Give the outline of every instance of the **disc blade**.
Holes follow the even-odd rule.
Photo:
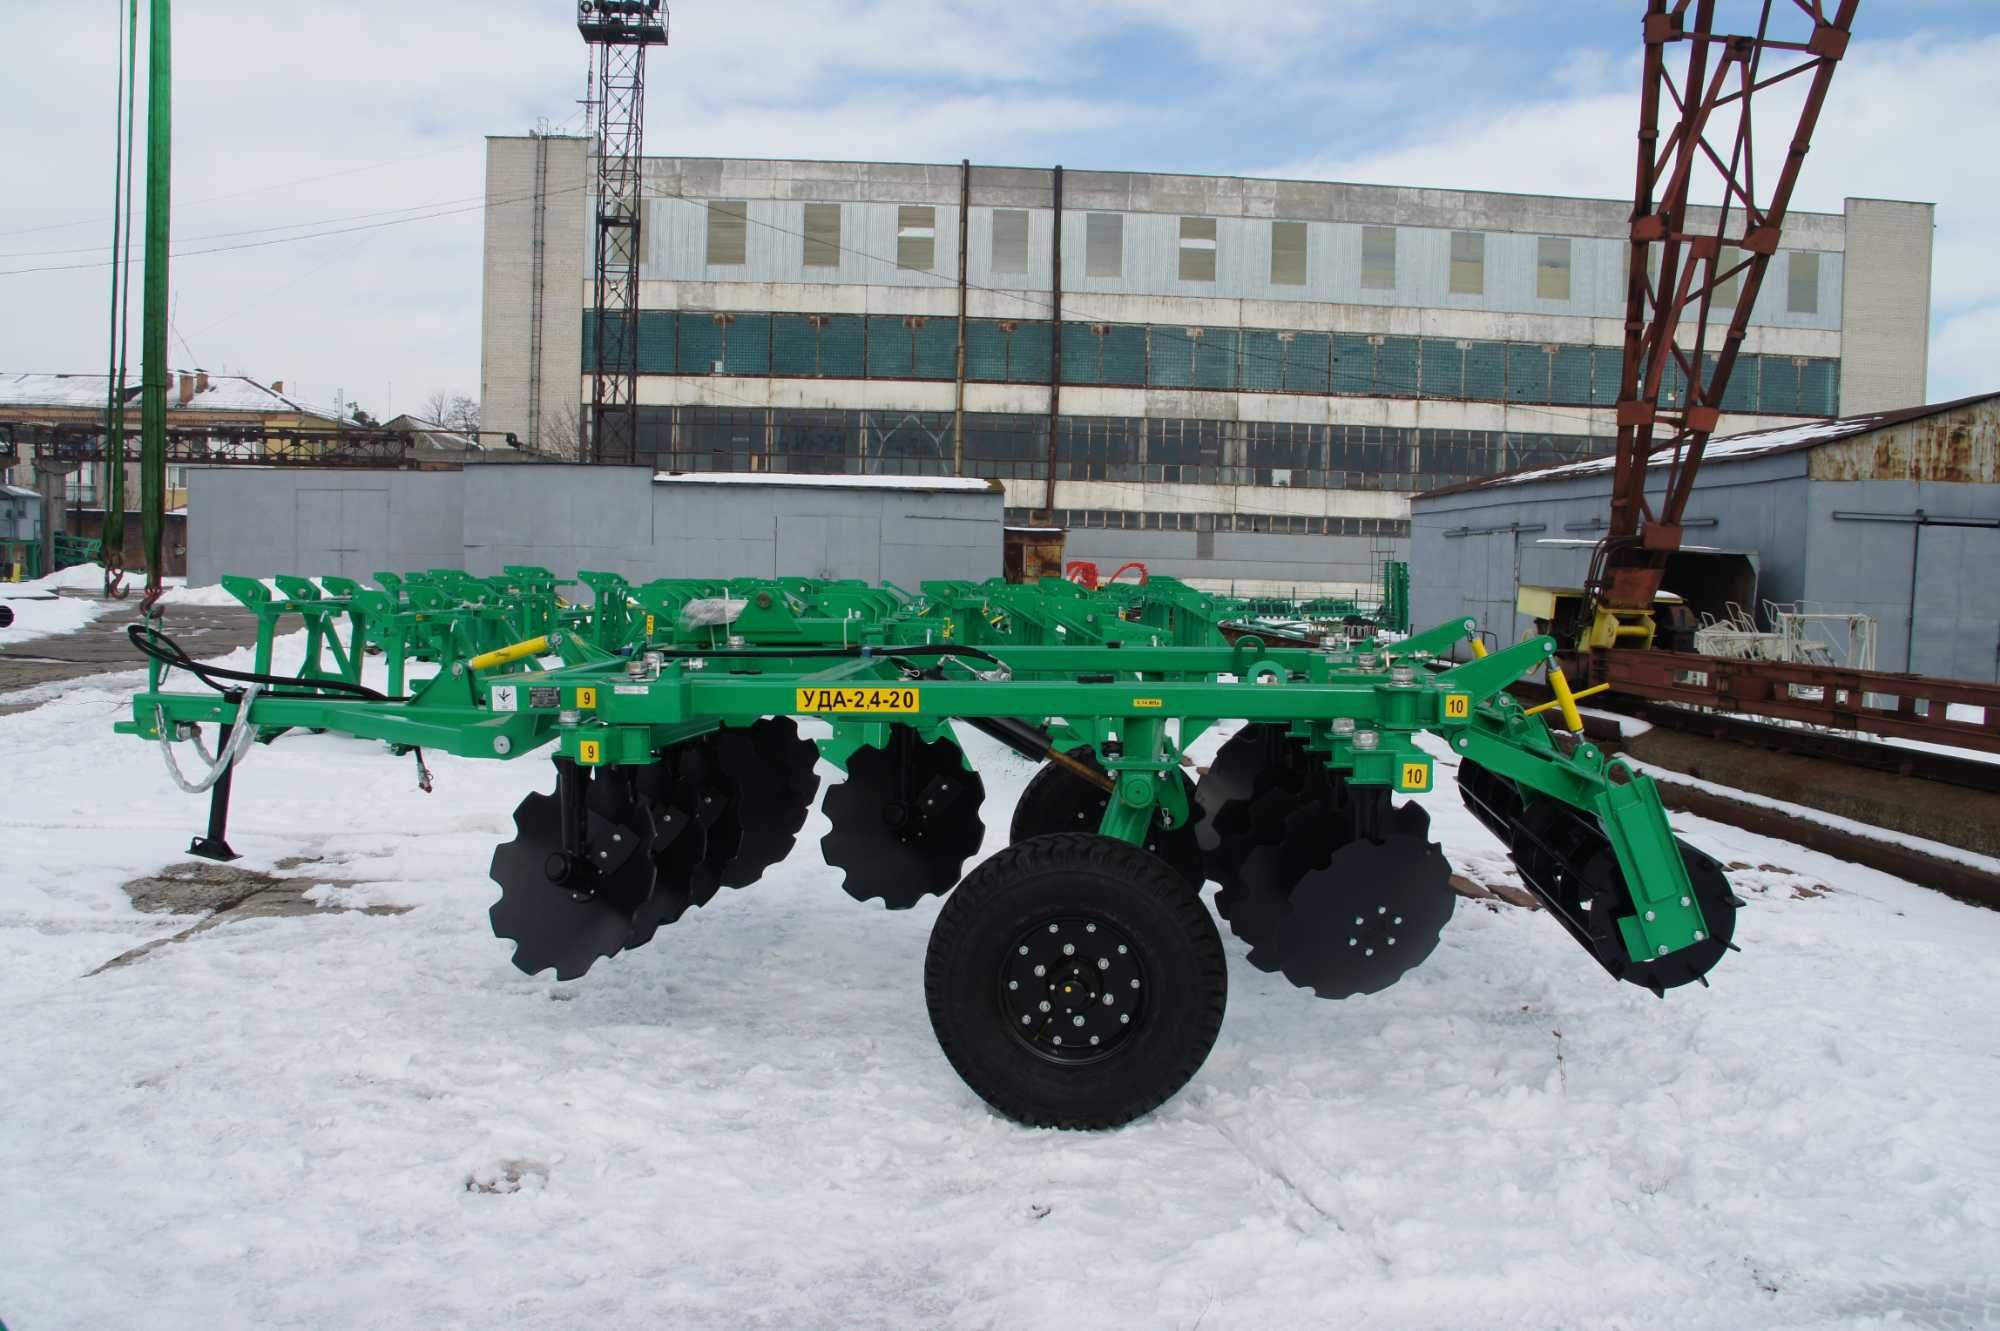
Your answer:
[[[791,852],[820,784],[815,770],[817,746],[799,737],[792,718],[764,718],[745,729],[725,729],[710,737],[715,763],[724,784],[732,790],[732,809],[740,828],[738,852],[718,867],[721,885],[734,888],[747,886]]]
[[[1315,782],[1315,796],[1300,803],[1285,817],[1275,838],[1250,850],[1218,892],[1215,905],[1235,935],[1274,966],[1289,941],[1284,929],[1288,901],[1295,886],[1308,872],[1325,867],[1349,835],[1345,809],[1345,784],[1328,778]]]
[[[843,890],[860,901],[880,899],[888,909],[908,909],[926,895],[947,893],[959,880],[966,860],[976,853],[985,835],[979,812],[985,790],[978,774],[965,768],[958,747],[946,739],[917,744],[912,737],[893,737],[888,748],[860,748],[849,761],[847,779],[829,789],[822,805],[832,827],[820,843],[827,864],[844,870]]]
[[[1325,866],[1302,875],[1290,894],[1275,936],[1283,941],[1252,950],[1249,960],[1261,969],[1279,971],[1292,983],[1328,1000],[1381,991],[1431,955],[1457,901],[1449,885],[1449,866],[1438,845],[1428,839],[1429,816],[1414,802],[1394,811],[1383,840],[1356,839],[1336,849]]]
[[[565,887],[550,876],[552,860],[562,849],[561,804],[555,795],[536,792],[526,796],[515,812],[516,837],[495,849],[490,871],[502,894],[488,912],[496,936],[515,942],[514,965],[531,976],[553,966],[558,980],[578,979],[599,958],[615,955],[625,944],[635,909],[651,895],[654,871],[650,850],[650,827],[617,829],[635,846],[609,873],[591,876],[591,891]],[[592,810],[584,848],[610,850],[608,832],[614,825]]]
[[[1097,832],[1110,799],[1109,793],[1062,763],[1050,762],[1035,774],[1017,802],[1010,825],[1010,844],[1035,836],[1064,831]],[[1189,816],[1179,827],[1170,829],[1157,821],[1148,833],[1143,847],[1169,864],[1196,890],[1205,880],[1205,870],[1196,827],[1204,815],[1194,797],[1195,785],[1184,771],[1177,774],[1188,802]],[[1095,755],[1087,745],[1070,750],[1069,757],[1096,766]]]

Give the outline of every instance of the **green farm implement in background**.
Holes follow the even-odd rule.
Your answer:
[[[213,724],[221,739],[206,776],[182,784],[211,794],[209,828],[195,852],[225,858],[230,772],[252,743],[299,727],[382,741],[395,751],[507,760],[549,752],[554,790],[527,796],[490,868],[501,893],[490,918],[522,970],[571,980],[786,858],[818,792],[821,757],[844,776],[825,793],[822,854],[852,897],[900,910],[942,895],[925,969],[928,1008],[943,1052],[968,1084],[1002,1113],[1027,1123],[1096,1128],[1125,1122],[1172,1096],[1199,1068],[1218,1032],[1227,987],[1223,953],[1200,887],[1217,882],[1216,907],[1258,967],[1329,999],[1380,992],[1432,953],[1456,901],[1423,804],[1443,763],[1551,915],[1613,976],[1660,992],[1702,978],[1728,947],[1737,903],[1716,864],[1674,839],[1652,783],[1583,740],[1566,682],[1551,672],[1566,729],[1522,708],[1507,687],[1552,663],[1548,637],[1484,655],[1468,618],[1403,635],[1408,576],[1387,575],[1380,606],[1248,602],[1161,578],[1087,590],[1069,583],[940,582],[914,589],[810,579],[665,579],[635,585],[613,572],[582,572],[574,586],[535,568],[488,579],[450,570],[353,580],[225,580],[259,621],[253,670],[200,666],[157,628],[131,629],[151,668],[122,731],[171,747]],[[984,839],[985,786],[957,742],[957,727],[969,727],[1042,764],[1011,812],[1009,846],[965,872]],[[1196,780],[1185,753],[1197,737],[1224,722],[1240,723]],[[273,672],[279,635],[304,628],[305,660],[294,672]],[[386,692],[362,681],[367,656],[386,658]],[[1471,641],[1476,658],[1451,665],[1451,648]]]

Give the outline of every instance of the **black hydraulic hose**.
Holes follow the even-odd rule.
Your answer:
[[[684,648],[666,649],[648,648],[640,650],[657,654],[666,659],[761,659],[834,658],[963,657],[981,660],[997,666],[1006,665],[1001,659],[979,648],[947,644],[925,644],[909,646],[876,646],[869,643],[837,647],[761,648],[732,648],[716,649]]]
[[[270,687],[305,686],[313,691],[288,693],[266,692],[265,697],[304,699],[319,697],[331,692],[378,702],[405,702],[409,699],[395,699],[365,686],[338,680],[312,680],[239,670],[196,662],[177,642],[163,631],[141,622],[128,625],[127,636],[141,653],[172,668],[182,669],[226,697],[240,696],[241,691],[225,687],[218,679]]]

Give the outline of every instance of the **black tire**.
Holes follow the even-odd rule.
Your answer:
[[[966,1084],[1000,1114],[1028,1126],[1100,1130],[1120,1126],[1150,1111],[1178,1092],[1202,1066],[1219,1032],[1227,997],[1227,969],[1219,936],[1205,904],[1166,863],[1139,848],[1099,834],[1058,833],[1017,842],[984,861],[947,897],[931,934],[924,973],[928,1010],[941,1050]],[[1071,982],[1051,965],[1047,998],[1009,986],[1008,970],[1026,966],[1029,945],[1055,947],[1065,928],[1083,949],[1072,962],[1086,986],[1108,975],[1100,990],[1076,998],[1086,1016],[1055,1011],[1044,1026],[1033,1026],[1035,1007],[1058,998],[1054,986]],[[1096,958],[1087,939],[1122,939]],[[1086,1026],[1106,1032],[1100,1051],[1093,1035],[1061,1035]],[[1029,1029],[1015,1029],[1017,1011]]]

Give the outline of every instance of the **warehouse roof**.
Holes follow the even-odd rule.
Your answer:
[[[166,405],[169,411],[238,412],[264,415],[298,413],[336,421],[333,410],[305,404],[282,393],[282,384],[267,386],[244,376],[170,370],[167,377]],[[36,373],[0,372],[0,409],[29,407],[102,410],[106,404],[109,376],[102,374]],[[123,393],[128,404],[137,405],[141,385],[138,374],[126,374]],[[186,403],[181,402],[180,383],[185,376],[194,390]]]
[[[1703,453],[1703,466],[1803,450],[2000,398],[2000,391],[1945,402],[1756,431],[1709,441]],[[1560,463],[1527,468],[1431,490],[1417,498],[1468,492],[1516,484],[1610,472],[1616,460],[1608,456],[1577,462]],[[1668,457],[1655,457],[1650,466],[1665,467]]]

